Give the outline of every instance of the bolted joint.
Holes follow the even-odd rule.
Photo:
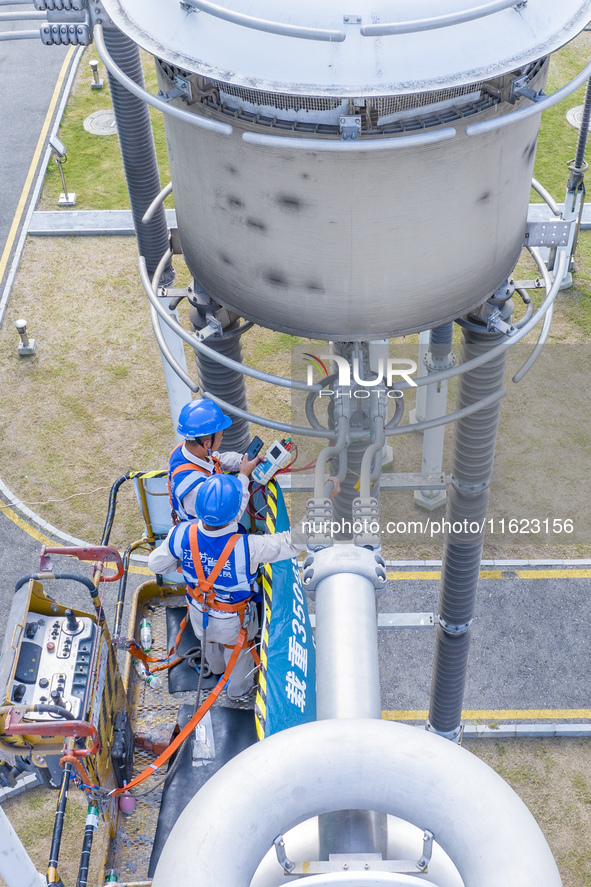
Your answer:
[[[379,516],[379,503],[376,497],[370,497],[366,498],[358,498],[354,499],[352,507],[352,518],[353,540],[355,545],[364,548],[379,549],[381,545],[381,538]]]
[[[350,545],[338,545],[331,548],[325,548],[308,557],[303,564],[303,586],[306,593],[313,597],[317,586],[322,580],[339,573],[348,573],[362,576],[370,581],[378,594],[385,589],[387,583],[386,566],[380,553],[368,549]]]
[[[306,518],[304,524],[304,529],[307,533],[307,547],[313,551],[317,551],[322,549],[331,547],[334,541],[332,529],[333,517],[333,504],[331,499],[327,498],[317,498],[315,497],[308,500],[306,507]]]
[[[472,618],[463,624],[453,624],[447,621],[440,615],[438,617],[438,623],[446,634],[451,636],[455,636],[463,634],[471,627],[473,620]]]

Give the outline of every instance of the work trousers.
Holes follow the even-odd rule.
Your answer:
[[[232,653],[232,648],[237,641],[241,626],[239,616],[235,614],[221,617],[217,616],[213,608],[209,613],[204,654],[207,664],[214,674],[223,673]],[[229,699],[233,700],[249,692],[253,687],[256,674],[254,660],[250,650],[242,648],[230,676],[226,692]],[[203,613],[192,605],[189,605],[189,612],[192,628],[200,643],[203,638]],[[251,619],[247,626],[247,640],[251,640],[256,636],[258,629],[258,618],[255,605],[250,603]]]

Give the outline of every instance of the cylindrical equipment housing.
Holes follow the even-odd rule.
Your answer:
[[[294,140],[342,143],[338,122],[346,99],[273,95],[198,78],[168,64],[157,63],[160,89],[171,91],[176,75],[199,82],[204,96],[187,108],[211,119],[233,123],[234,132],[228,137],[164,116],[179,229],[185,260],[200,286],[215,300],[261,325],[300,335],[347,341],[399,335],[445,323],[486,300],[511,273],[523,244],[540,115],[472,139],[463,132],[465,124],[478,122],[528,103],[524,98],[512,105],[493,96],[495,88],[508,94],[511,77],[427,94],[355,99],[354,110],[363,109],[361,140],[391,141],[392,146],[378,151],[318,151],[293,147]],[[434,132],[455,124],[457,136],[436,144],[396,148],[396,140],[416,131]],[[244,142],[243,133],[285,136],[285,146],[275,147]],[[530,87],[539,91],[545,84],[547,65],[543,62],[529,67]]]

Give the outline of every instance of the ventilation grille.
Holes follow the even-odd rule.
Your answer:
[[[449,101],[467,95],[471,95],[476,92],[481,92],[484,81],[473,84],[417,94],[371,98],[366,101],[381,117],[417,109],[444,101]]]
[[[212,86],[218,87],[224,94],[233,96],[257,106],[271,106],[278,110],[287,110],[330,111],[338,109],[342,103],[342,99],[329,97],[301,96],[267,92],[248,89],[230,84],[211,82]]]
[[[418,131],[440,125],[446,125],[489,109],[504,99],[501,81],[480,81],[462,86],[406,95],[359,98],[348,100],[343,97],[299,96],[251,89],[198,76],[158,59],[157,63],[173,83],[176,76],[192,79],[201,102],[222,114],[272,128],[319,134],[332,134],[339,131],[332,121],[296,121],[282,117],[281,112],[297,112],[303,110],[313,112],[336,112],[346,100],[355,106],[355,113],[361,114],[363,132],[391,134]],[[538,74],[547,60],[542,58],[500,79],[507,84],[514,76],[527,77],[530,83]],[[230,96],[251,105],[254,110],[232,107]],[[273,116],[269,117],[256,112],[262,108],[273,109]],[[383,120],[394,115],[401,115],[401,119]]]

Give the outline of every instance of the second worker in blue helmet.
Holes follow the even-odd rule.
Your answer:
[[[224,413],[215,402],[205,398],[188,402],[180,411],[177,432],[183,435],[185,441],[174,449],[170,457],[168,479],[171,505],[179,521],[196,518],[195,502],[198,487],[207,477],[224,471],[237,472],[242,488],[241,506],[238,519],[249,501],[248,478],[262,457],[248,461],[242,454],[235,452],[218,453],[223,433],[232,423],[232,419]]]
[[[260,565],[292,558],[305,548],[304,544],[295,544],[289,531],[263,535],[248,535],[237,522],[242,500],[242,484],[235,476],[215,474],[202,482],[197,489],[196,508],[200,519],[181,523],[172,529],[165,540],[148,558],[148,568],[158,574],[168,574],[180,564],[186,584],[191,623],[195,634],[200,641],[205,640],[204,650],[207,663],[214,674],[223,673],[238,639],[241,627],[245,625],[247,641],[252,641],[258,630],[258,618],[252,598],[255,592],[254,582]],[[249,649],[242,648],[232,671],[227,689],[228,698],[234,701],[251,690],[254,682],[254,662]]]

